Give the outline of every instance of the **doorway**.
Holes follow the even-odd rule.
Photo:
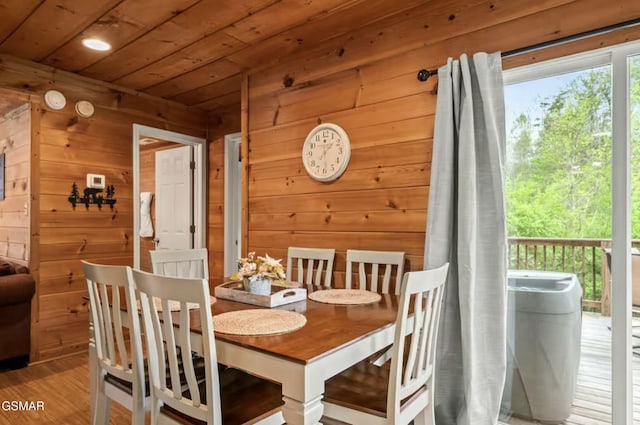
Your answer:
[[[598,379],[599,395],[595,399],[589,394],[589,403],[603,424],[625,425],[633,422],[633,379],[639,363],[632,359],[631,258],[632,236],[638,236],[637,209],[640,205],[638,147],[639,136],[640,43],[634,42],[505,71],[505,84],[534,84],[545,90],[555,85],[557,94],[538,98],[538,103],[546,114],[530,121],[525,115],[513,117],[515,124],[510,133],[515,141],[510,155],[512,179],[521,174],[529,180],[531,166],[541,167],[541,158],[548,163],[562,162],[564,180],[555,182],[566,188],[557,192],[568,205],[584,208],[575,215],[574,223],[586,229],[600,221],[611,239],[611,279],[605,274],[591,278],[591,284],[584,288],[584,305],[605,306],[610,301],[611,318],[584,312],[582,316],[598,326],[583,326],[583,339],[595,330],[602,329],[594,338],[600,353],[590,349],[595,345],[587,342],[580,368]],[[533,215],[543,203],[553,201],[552,185],[547,181],[558,167],[552,167],[532,181],[535,185],[528,188],[525,183],[513,187],[512,205],[525,194],[529,200],[524,214],[512,223],[521,226],[523,216],[534,224],[538,221]],[[573,267],[573,272],[586,276],[586,271],[607,267],[607,262],[599,261],[601,248],[597,247],[591,257]],[[588,384],[576,392],[575,405],[582,416],[586,413],[581,400],[591,389]],[[512,92],[513,106],[530,100],[535,93],[518,93],[518,87],[513,87]],[[559,251],[554,247],[555,256],[540,253],[534,245],[534,264],[537,251],[538,262],[556,258]],[[583,252],[595,240],[591,238],[581,241],[582,245],[571,248],[571,252]],[[566,235],[555,235],[555,241],[567,244]],[[594,202],[599,202],[600,208],[597,214],[590,213]],[[588,358],[597,354],[597,368]],[[578,203],[581,186],[585,203]],[[532,201],[530,195],[538,193],[539,202]],[[542,214],[546,218],[556,219],[556,214]],[[554,397],[558,400],[558,393],[546,388]],[[565,152],[553,151],[550,147],[563,148]],[[544,146],[539,142],[544,139],[549,142]],[[541,245],[538,234],[535,245]]]
[[[187,213],[188,221],[188,244],[194,248],[201,248],[206,246],[206,218],[205,214],[206,190],[206,143],[205,139],[137,124],[133,124],[133,164],[134,222],[134,268],[141,268],[143,255],[142,250],[154,249],[159,242],[159,238],[155,231],[149,232],[147,224],[149,211],[146,210],[153,201],[153,195],[148,196],[152,189],[156,193],[155,184],[150,187],[146,186],[141,191],[141,159],[143,151],[169,152],[169,157],[174,159],[164,162],[173,162],[188,171],[188,182],[192,189],[186,192],[188,196],[181,201],[182,207],[175,208]],[[171,151],[178,152],[180,147],[188,147],[188,161],[184,155],[171,155]],[[144,202],[141,199],[141,192],[146,192]],[[162,208],[160,203],[154,202],[155,208]],[[161,201],[165,206],[173,203]],[[148,147],[155,144],[158,149]],[[149,267],[146,259],[145,270]],[[178,172],[173,169],[172,173]]]
[[[241,247],[241,163],[240,151],[241,134],[239,133],[225,135],[225,174],[224,179],[225,183],[224,188],[224,275],[229,276],[237,270],[237,261],[240,257]]]

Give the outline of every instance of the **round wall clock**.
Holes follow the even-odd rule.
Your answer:
[[[312,129],[307,136],[302,149],[302,159],[306,172],[314,179],[323,182],[328,182],[336,179],[341,176],[346,169],[350,158],[350,141],[345,131],[339,126],[335,124],[328,123],[321,124]]]

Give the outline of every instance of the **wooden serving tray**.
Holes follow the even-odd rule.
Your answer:
[[[294,287],[290,287],[273,284],[271,286],[271,295],[265,295],[250,293],[244,290],[243,282],[239,281],[226,282],[214,288],[214,292],[216,297],[240,302],[255,305],[267,307],[274,307],[299,301],[306,300],[307,292],[306,288]]]

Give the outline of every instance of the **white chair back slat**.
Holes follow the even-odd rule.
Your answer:
[[[173,397],[179,401],[182,397],[182,391],[180,379],[180,373],[178,359],[177,340],[175,335],[175,331],[173,323],[173,318],[171,314],[167,314],[166,312],[170,312],[170,305],[168,299],[163,298],[161,301],[163,311],[162,315],[163,319],[163,339],[165,343],[167,354],[169,369],[170,386],[165,386],[173,392]]]
[[[439,293],[439,289],[435,289],[434,291],[429,292],[426,302],[426,311],[422,326],[426,331],[421,333],[420,344],[418,348],[419,356],[417,366],[418,370],[430,372],[429,364],[424,362],[429,359],[427,353],[427,347],[430,347],[429,342],[431,338],[433,330],[431,327],[431,323],[433,320],[434,300],[434,296]]]
[[[220,392],[211,308],[209,299],[209,288],[207,280],[161,276],[134,270],[132,274],[142,301],[145,330],[149,351],[149,366],[154,413],[158,415],[160,406],[165,404],[189,416],[214,425],[221,424]],[[201,346],[193,347],[190,337],[191,317],[187,303],[193,303],[199,306],[199,319],[202,331]],[[201,395],[196,377],[194,361],[192,351],[202,352],[205,365],[206,404],[201,402]],[[180,306],[176,321],[172,320],[168,301],[177,301]],[[169,382],[161,377],[166,367],[159,361],[166,353],[170,376]],[[154,297],[161,300],[163,313],[158,313]],[[185,374],[186,386],[180,383],[180,369]],[[182,369],[179,368],[178,356],[181,356]]]
[[[153,273],[159,275],[184,278],[209,279],[208,262],[208,252],[206,248],[200,248],[196,249],[176,250],[154,250],[150,251],[151,260]]]
[[[118,360],[116,356],[116,350],[114,338],[114,333],[112,317],[112,306],[110,305],[107,286],[103,284],[99,284],[100,291],[101,305],[103,315],[103,324],[105,331],[103,343],[105,350],[103,360],[108,361],[110,365],[118,364]]]
[[[297,265],[297,281],[300,282],[304,282],[304,261],[302,258],[298,258]],[[288,257],[288,264],[287,271],[285,272],[291,274],[291,265],[289,265],[292,261],[292,257]],[[287,278],[287,282],[291,279]]]
[[[435,349],[441,306],[444,295],[444,287],[442,287],[434,291],[431,314],[432,318],[429,324],[428,340],[427,343],[429,348],[426,352],[425,365],[426,368],[433,368],[435,360]]]
[[[378,292],[378,277],[379,279],[378,264],[376,263],[372,264],[372,265],[370,289],[372,292]],[[366,281],[366,274],[363,273],[364,276]],[[362,262],[361,265],[364,269],[364,265]],[[366,290],[366,285],[362,288]],[[383,288],[384,286],[384,281],[383,283]]]
[[[389,264],[386,264],[385,271],[383,277],[382,292],[385,293],[389,293],[390,288],[391,276],[393,265]]]
[[[122,317],[119,313],[122,307],[126,308],[126,301],[124,306],[121,305],[121,298],[119,289],[112,292],[113,317],[112,315],[114,329],[118,330],[123,330],[124,328],[122,321]],[[116,340],[116,345],[119,358],[124,370],[130,370],[129,361],[128,350],[127,350],[124,337],[123,332],[114,332]]]
[[[433,375],[433,354],[435,347],[443,290],[449,267],[448,263],[438,268],[431,270],[405,273],[403,280],[398,312],[393,350],[387,399],[387,418],[399,417],[401,409],[401,401],[409,397],[425,385],[429,391],[429,402],[433,403],[432,379]],[[405,337],[409,333],[409,346],[405,347]],[[411,330],[407,329],[412,319],[413,325]],[[410,314],[410,304],[413,304],[413,310]],[[408,354],[405,361],[404,354]]]
[[[286,276],[287,281],[292,281],[292,267],[296,258],[297,260],[297,281],[302,284],[329,287],[331,287],[334,258],[335,256],[335,249],[310,248],[300,247],[289,247],[288,250]]]
[[[97,381],[102,383],[92,388],[95,393],[97,419],[103,420],[102,415],[108,415],[109,404],[106,397],[116,398],[127,405],[132,412],[132,424],[144,424],[145,398],[145,385],[140,320],[137,312],[135,288],[129,278],[130,268],[125,266],[100,265],[82,261],[82,265],[88,288],[90,303],[90,309],[98,372]],[[108,385],[104,379],[107,373],[131,384],[131,391],[127,392],[115,386]],[[125,327],[128,328],[128,341],[125,335]],[[108,392],[104,391],[107,386],[110,388]]]
[[[365,263],[359,263],[358,269],[359,283],[359,289],[367,290],[367,278],[365,266]],[[347,285],[347,289],[348,288],[352,285]]]
[[[324,261],[318,261],[318,264],[316,268],[315,277],[315,282],[322,282],[322,277],[324,266]],[[309,273],[311,273],[313,269],[313,260],[309,260],[310,262]],[[309,280],[312,281],[311,276],[309,276]]]
[[[182,357],[183,370],[189,387],[196,389],[191,393],[195,408],[196,407],[200,406],[200,394],[194,366],[193,362],[188,360],[186,357],[191,357],[192,349],[190,337],[190,320],[188,307],[185,302],[181,302],[180,310],[179,344]]]
[[[394,266],[396,268],[395,289],[395,295],[399,294],[402,278],[404,271],[404,252],[384,251],[347,250],[347,261],[345,285],[346,288],[352,288],[352,272],[354,263],[358,263],[358,274],[359,288],[370,290],[376,292],[389,293],[391,285],[391,278]],[[370,283],[367,284],[367,275],[366,271],[369,264],[371,265],[371,276]],[[385,266],[383,277],[379,276],[380,266]],[[380,278],[382,278],[381,284],[379,285]]]
[[[104,336],[106,332],[103,315],[102,304],[100,301],[100,293],[98,285],[94,282],[87,279],[89,297],[90,311],[92,318],[94,333],[94,340],[96,355],[99,361],[104,358],[108,357],[106,345],[106,341]]]
[[[312,283],[313,281],[314,273],[314,260],[312,259],[308,259],[307,264],[306,282],[308,283]],[[321,265],[323,261],[319,261],[319,265]]]
[[[404,366],[404,374],[402,384],[404,386],[408,385],[417,375],[416,366],[416,358],[418,354],[419,336],[423,318],[422,303],[419,296],[414,296],[414,311],[413,315],[414,321],[414,325],[412,331],[412,337],[410,342],[409,351],[406,362]]]

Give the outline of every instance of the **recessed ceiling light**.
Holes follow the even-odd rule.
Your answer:
[[[82,40],[83,45],[91,49],[101,51],[106,51],[111,49],[111,45],[108,43],[102,40],[94,38],[88,38]]]

